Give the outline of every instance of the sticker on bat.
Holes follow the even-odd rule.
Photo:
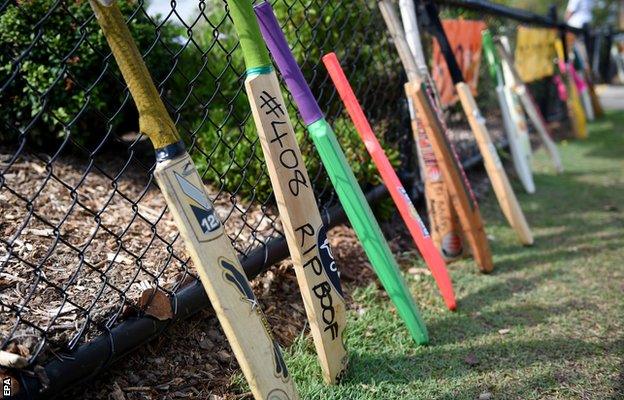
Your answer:
[[[203,233],[206,234],[213,232],[220,228],[221,224],[209,199],[204,191],[194,185],[184,177],[176,172],[173,173],[183,193],[196,204],[189,204]]]
[[[338,269],[327,237],[327,229],[325,226],[321,226],[318,232],[317,240],[321,262],[326,273],[330,280],[332,285],[341,296],[344,296],[341,286]]]
[[[412,217],[418,224],[424,237],[428,237],[430,236],[429,232],[423,222],[416,210],[409,196],[404,187],[400,186],[397,189],[403,198],[404,198],[409,209]]]
[[[254,294],[245,275],[232,263],[223,258],[218,261],[224,271],[223,274],[225,279],[239,291],[241,295],[241,300],[247,302],[250,306],[250,310],[260,315],[263,322],[266,334],[273,345],[274,359],[274,375],[282,380],[287,381],[289,377],[289,374],[279,346],[275,340],[265,319]]]
[[[343,294],[335,261],[332,254],[326,234],[326,229],[323,225],[317,230],[309,223],[308,222],[294,230],[301,234],[299,244],[304,251],[304,256],[312,255],[303,262],[303,268],[312,271],[317,277],[321,277],[323,280],[312,287],[312,291],[322,310],[322,317],[324,325],[323,332],[331,331],[332,336],[332,340],[338,338],[339,331],[339,327],[336,321],[336,311],[334,305],[333,294],[337,292],[343,298]]]

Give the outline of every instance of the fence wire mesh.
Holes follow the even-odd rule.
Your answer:
[[[24,356],[30,368],[58,359],[131,318],[145,315],[165,319],[176,313],[175,295],[196,276],[172,219],[151,174],[155,162],[150,142],[138,132],[137,112],[87,1],[45,0],[11,1],[0,4],[0,349]],[[283,235],[243,85],[245,68],[235,32],[223,0],[170,1],[159,16],[146,1],[117,0],[164,101],[201,172],[229,236],[242,259]],[[408,187],[416,182],[417,168],[403,88],[404,73],[374,1],[278,0],[273,4],[294,53],[336,132],[362,186],[368,191],[379,183],[366,152],[348,119],[319,59],[325,53],[335,50],[363,106]],[[296,113],[290,98],[286,99],[322,212],[338,203],[331,185]],[[463,160],[477,154],[472,138],[459,128],[454,139]]]

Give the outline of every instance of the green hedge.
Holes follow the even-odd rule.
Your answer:
[[[28,140],[36,146],[49,145],[52,139],[64,136],[64,126],[72,121],[89,102],[77,123],[81,134],[73,139],[80,143],[101,141],[105,132],[102,120],[94,115],[95,110],[114,110],[110,105],[118,105],[120,88],[118,83],[108,77],[100,78],[103,69],[101,54],[110,54],[104,38],[95,21],[92,10],[87,1],[62,1],[57,5],[55,0],[25,0],[7,7],[0,16],[0,67],[1,85],[5,84],[5,79],[13,80],[0,95],[0,120],[17,129],[0,129],[0,141],[14,141],[19,131],[28,130]],[[155,39],[155,26],[141,13],[137,13],[129,26],[141,50],[149,47]],[[162,46],[155,46],[147,61],[152,73],[157,76],[163,75],[169,70],[165,63],[153,61],[171,58]],[[160,40],[172,48],[180,47],[173,42],[177,29],[167,26],[159,30]],[[130,16],[136,7],[135,1],[119,0],[118,4],[125,16]],[[28,53],[20,63],[14,64],[24,53]]]

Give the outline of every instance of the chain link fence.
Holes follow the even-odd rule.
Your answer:
[[[171,323],[209,306],[176,228],[151,174],[155,162],[150,142],[138,132],[137,111],[91,11],[88,1],[44,0],[14,1],[0,3],[0,350],[21,356],[18,367],[37,388],[59,389],[96,372],[160,332]],[[219,0],[171,1],[158,16],[146,1],[118,0],[162,97],[201,172],[218,213],[251,279],[288,254],[243,85],[245,67],[225,2]],[[335,130],[360,183],[373,202],[386,195],[319,59],[327,52],[335,50],[369,118],[414,198],[420,196],[415,153],[403,89],[404,73],[374,1],[278,0],[273,4],[295,55]],[[344,220],[337,198],[289,98],[289,109],[324,218],[331,226]],[[474,162],[477,151],[471,135],[459,128],[454,138],[462,159]],[[190,3],[192,12],[183,10]]]

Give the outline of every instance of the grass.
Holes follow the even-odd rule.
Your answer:
[[[408,281],[427,322],[431,340],[430,346],[418,347],[413,343],[386,297],[373,284],[352,294],[359,312],[350,310],[346,340],[351,358],[349,371],[340,386],[324,386],[310,338],[302,338],[287,350],[287,361],[303,399],[475,399],[490,393],[494,399],[568,399],[572,398],[621,399],[624,394],[624,173],[624,113],[610,113],[607,117],[591,125],[589,140],[563,142],[560,147],[566,170],[562,175],[555,175],[543,148],[537,152],[535,161],[536,195],[526,195],[516,183],[516,192],[533,229],[536,241],[534,247],[522,248],[505,222],[491,193],[481,204],[491,242],[496,268],[491,275],[480,275],[470,259],[453,264],[450,268],[459,303],[457,312],[447,312],[430,276],[407,276]]]

